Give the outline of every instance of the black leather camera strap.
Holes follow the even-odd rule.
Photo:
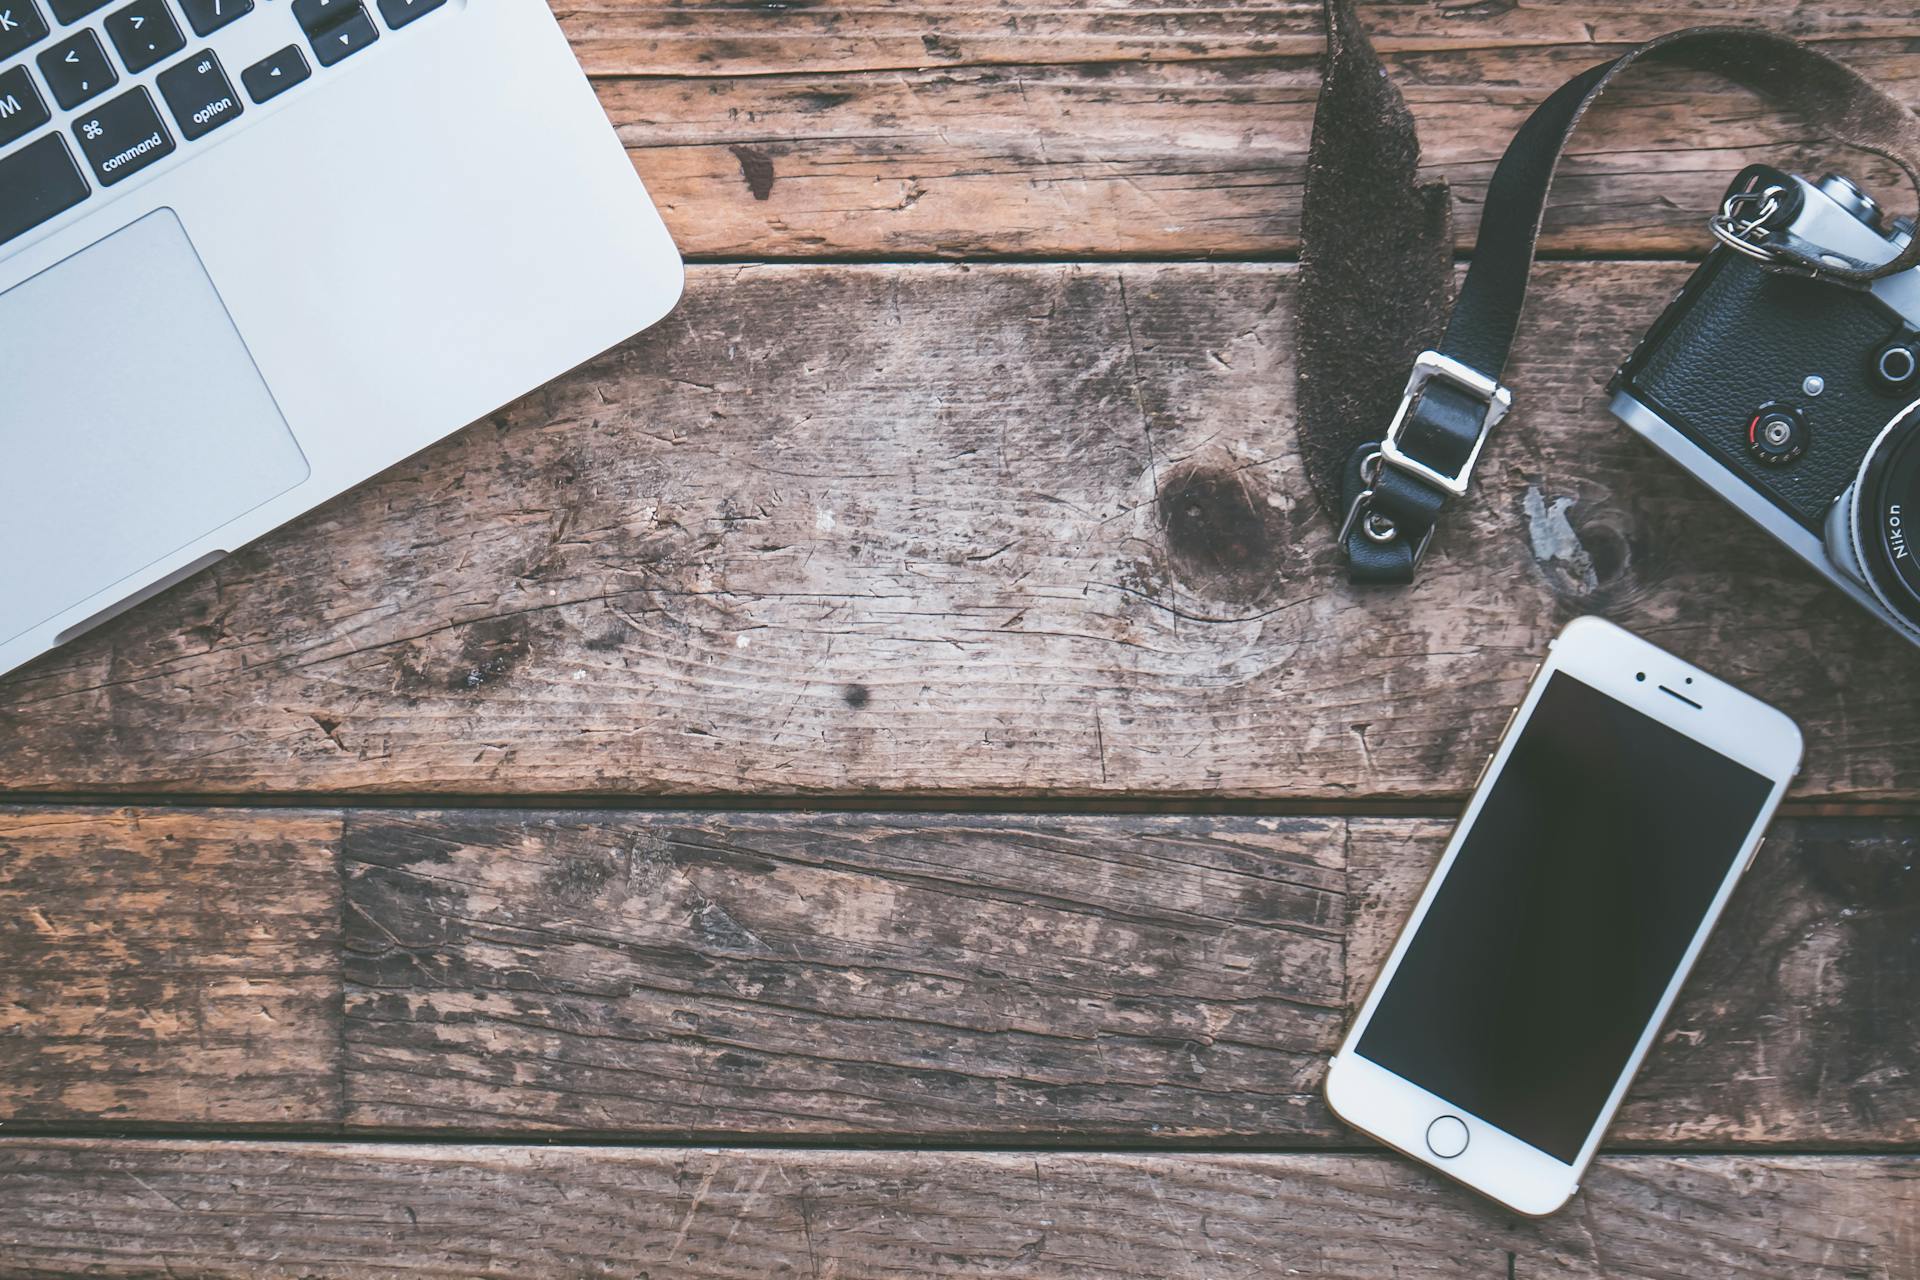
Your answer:
[[[1549,186],[1568,139],[1590,105],[1629,65],[1651,59],[1717,72],[1795,113],[1839,142],[1887,157],[1920,189],[1920,117],[1844,65],[1787,37],[1750,28],[1696,28],[1664,35],[1576,76],[1551,95],[1524,124],[1501,159],[1489,187],[1476,248],[1456,302],[1439,338],[1451,249],[1444,185],[1416,179],[1419,151],[1410,116],[1367,42],[1348,0],[1325,0],[1330,32],[1326,76],[1316,117],[1302,220],[1302,278],[1299,314],[1299,427],[1308,476],[1329,516],[1339,521],[1352,582],[1410,583],[1446,502],[1465,493],[1486,435],[1512,402],[1500,380],[1521,314]],[[1878,267],[1842,258],[1777,233],[1766,243],[1765,266],[1855,287],[1920,264],[1920,237]]]

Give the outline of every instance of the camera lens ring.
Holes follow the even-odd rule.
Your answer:
[[[1920,401],[1915,401],[1896,414],[1875,438],[1865,454],[1851,491],[1848,527],[1854,555],[1873,597],[1915,638],[1920,638],[1920,527]]]

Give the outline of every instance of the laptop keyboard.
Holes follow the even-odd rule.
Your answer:
[[[255,13],[256,0],[132,0],[108,9],[113,0],[0,0],[0,246],[214,133],[243,114],[247,105],[262,106],[314,77],[314,65],[331,69],[380,40],[382,28],[362,0],[292,0],[293,15],[301,40],[247,62],[234,77],[211,47],[188,52],[192,39],[202,40]],[[386,31],[396,31],[444,5],[447,0],[375,0]],[[130,83],[158,67],[149,83]],[[55,117],[72,112],[63,129]]]

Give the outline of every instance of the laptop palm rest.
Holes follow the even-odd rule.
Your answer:
[[[176,214],[161,208],[0,295],[0,543],[10,554],[0,566],[0,644],[125,580],[131,597],[151,593],[139,572],[307,479],[307,463]],[[94,622],[118,610],[105,601]]]

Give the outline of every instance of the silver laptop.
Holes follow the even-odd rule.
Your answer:
[[[62,643],[660,319],[678,299],[683,274],[676,250],[543,0],[0,0],[0,673]]]

